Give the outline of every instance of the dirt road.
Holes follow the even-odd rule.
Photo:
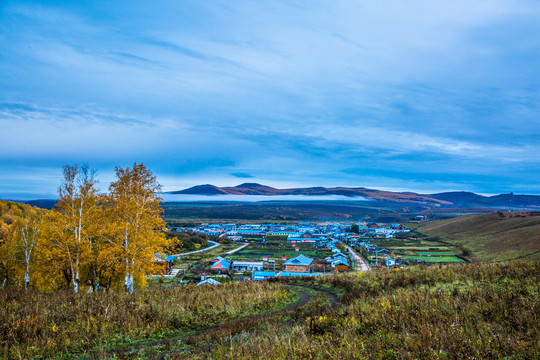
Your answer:
[[[370,267],[365,260],[356,253],[350,246],[346,245],[345,246],[356,264],[357,264],[356,270],[359,271],[369,271]]]

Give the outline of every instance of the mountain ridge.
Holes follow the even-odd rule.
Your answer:
[[[211,195],[262,195],[266,196],[287,195],[321,196],[328,195],[338,195],[350,197],[362,197],[369,200],[377,200],[386,202],[418,204],[430,207],[465,207],[469,208],[480,207],[531,207],[540,209],[540,195],[518,195],[502,194],[491,196],[484,196],[472,192],[460,191],[445,192],[430,194],[422,194],[409,191],[403,192],[396,192],[372,189],[361,187],[313,187],[280,189],[256,183],[244,183],[236,186],[220,187],[208,184],[195,186],[187,189],[168,192],[170,194]]]

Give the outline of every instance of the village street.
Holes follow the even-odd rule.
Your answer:
[[[174,256],[181,256],[198,253],[210,250],[222,245],[218,243],[210,240],[208,242],[213,245],[211,245],[205,248],[199,250],[183,253],[177,254]]]
[[[352,259],[357,265],[356,270],[359,271],[368,271],[371,269],[370,268],[366,261],[362,258],[349,246],[345,244],[345,246],[350,254]]]
[[[241,250],[249,245],[249,243],[244,243],[243,245],[237,248],[232,250],[225,253],[225,255],[231,255]]]

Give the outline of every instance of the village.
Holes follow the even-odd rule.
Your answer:
[[[192,283],[217,285],[225,281],[257,281],[277,277],[288,278],[321,276],[353,271],[367,271],[374,267],[390,269],[402,268],[410,264],[424,263],[437,258],[437,251],[449,258],[447,248],[437,248],[432,244],[424,248],[432,250],[433,257],[420,255],[416,251],[424,247],[416,248],[423,243],[410,237],[411,230],[404,225],[399,223],[379,224],[360,219],[359,224],[353,223],[346,224],[336,223],[317,224],[306,222],[285,225],[275,224],[265,224],[205,223],[189,227],[174,227],[171,231],[207,235],[210,239],[208,247],[195,251],[156,258],[165,268],[164,274],[159,276],[178,284]]]

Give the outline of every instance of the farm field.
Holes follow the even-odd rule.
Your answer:
[[[464,260],[456,256],[418,256],[404,255],[400,255],[401,258],[412,260],[421,260],[427,263],[457,263],[464,262]]]
[[[381,248],[388,249],[397,258],[415,261],[418,260],[428,263],[458,263],[464,262],[466,261],[457,256],[462,254],[462,250],[457,247],[453,247],[440,243],[426,239],[405,240],[393,239],[388,240],[384,239],[371,239],[370,242],[377,245]],[[371,261],[375,261],[376,257],[370,254],[368,258]],[[365,252],[363,255],[368,256]]]

